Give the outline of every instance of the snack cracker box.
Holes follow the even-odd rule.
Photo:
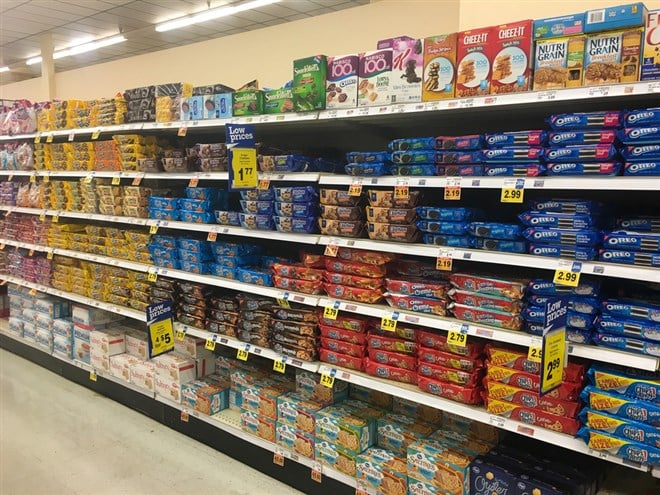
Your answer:
[[[456,495],[467,495],[469,491],[469,467],[473,457],[446,445],[436,440],[425,439],[409,445],[407,456],[408,479],[426,483],[442,490],[447,494]]]
[[[533,90],[540,90],[557,89],[569,87],[577,87],[582,84],[583,74],[584,49],[586,37],[578,35],[577,36],[537,40],[535,46],[533,85]]]
[[[143,362],[140,362],[130,365],[130,377],[131,383],[139,387],[155,392],[155,381],[157,376],[156,367],[154,363],[147,361]]]
[[[265,440],[275,443],[276,439],[276,422],[272,419],[264,417],[256,413],[248,411],[241,411],[241,425],[243,430],[255,435]]]
[[[281,89],[277,89],[266,91],[264,91],[264,114],[274,114],[292,112],[294,111],[293,94],[292,89],[288,88],[283,88]]]
[[[292,88],[294,108],[296,112],[304,112],[325,109],[326,103],[326,96],[325,92],[326,86],[327,62],[325,55],[316,55],[293,61],[293,84]]]
[[[330,442],[347,451],[358,454],[370,446],[374,444],[375,420],[360,416],[349,408],[338,406],[331,406],[318,412],[316,416],[316,439]]]
[[[492,27],[488,27],[460,32],[457,36],[457,54],[456,97],[480,96],[489,94],[491,77],[491,48],[494,44]]]
[[[640,80],[655,80],[660,79],[660,10],[650,11],[647,18],[645,33],[643,54]]]
[[[359,57],[356,53],[350,55],[327,57],[326,106],[327,109],[345,108],[352,108],[357,107],[357,98]]]
[[[314,435],[295,428],[290,425],[277,422],[276,427],[276,443],[281,446],[297,453],[305,457],[314,459],[315,447],[315,439]]]
[[[333,443],[326,441],[320,441],[317,437],[315,444],[315,459],[323,464],[327,465],[348,475],[354,477],[356,473],[356,459],[357,455],[353,453],[345,451]]]
[[[401,455],[406,455],[408,445],[431,435],[437,429],[433,425],[412,419],[412,418],[394,413],[391,413],[377,420],[377,445],[382,448],[387,449]]]
[[[356,475],[357,479],[362,481],[369,489],[373,490],[377,493],[394,494],[404,495],[406,493],[407,477],[407,465],[405,455],[401,457],[390,451],[378,448],[371,448],[366,451],[357,458],[356,463]]]
[[[422,100],[423,53],[422,46],[424,42],[420,39],[412,38],[408,36],[397,37],[378,41],[377,49],[392,49],[391,100],[391,104],[400,103],[414,103]]]
[[[431,101],[449,98],[453,98],[455,94],[457,43],[457,33],[429,37],[424,39],[424,62],[422,96],[422,101]]]
[[[391,86],[393,78],[392,69],[393,52],[390,48],[368,52],[359,53],[359,67],[358,74],[359,78],[358,89],[358,107],[387,105],[391,103]]]
[[[278,384],[254,384],[250,387],[244,388],[242,392],[242,405],[243,409],[257,413],[265,417],[275,420],[277,419],[277,405],[278,397],[287,392],[287,388]]]
[[[205,119],[227,118],[232,116],[232,93],[222,93],[220,94],[212,94],[204,97],[204,107],[203,114]]]
[[[612,84],[626,82],[633,82],[639,79],[640,58],[642,50],[642,39],[644,28],[633,28],[626,30],[611,31],[589,35],[586,40],[584,64],[583,84],[587,86],[603,84]]]
[[[493,28],[491,42],[494,46],[491,63],[492,67],[490,93],[496,94],[528,91],[530,86],[532,50],[532,37],[533,21],[527,20],[515,23],[499,25]]]
[[[501,467],[483,458],[479,457],[472,462],[470,469],[470,495],[511,494],[516,493],[516,477]]]
[[[258,115],[263,113],[264,105],[264,98],[263,91],[259,90],[247,90],[243,91],[238,91],[233,94],[232,113],[233,116],[243,116]]]
[[[302,396],[319,402],[326,405],[346,399],[348,395],[348,383],[340,380],[335,380],[333,387],[330,388],[320,384],[321,375],[300,369],[296,369],[296,391]]]
[[[304,432],[314,435],[315,431],[316,413],[323,408],[323,405],[310,399],[306,399],[300,395],[292,392],[279,396],[277,400],[277,416],[278,424],[288,425]]]

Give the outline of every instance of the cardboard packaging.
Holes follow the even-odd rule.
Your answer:
[[[148,345],[145,334],[130,330],[125,334],[126,348],[126,352],[130,355],[134,356],[144,361],[148,360]],[[176,340],[175,342],[175,350],[176,348]]]
[[[645,31],[643,53],[640,80],[656,80],[660,79],[660,10],[656,10],[648,13]]]
[[[213,358],[213,353],[205,348],[205,340],[185,335],[182,341],[175,338],[175,345],[174,349],[178,354],[194,358]]]
[[[264,98],[263,91],[259,90],[247,90],[243,91],[238,91],[233,94],[232,113],[233,116],[244,116],[259,115],[263,113]]]
[[[455,97],[456,68],[457,46],[457,33],[447,34],[425,38],[423,43],[424,55],[423,62],[424,66],[423,73],[423,78],[422,101],[431,101]]]
[[[326,109],[349,108],[354,108],[357,106],[358,94],[358,78],[359,58],[358,54],[353,54],[349,55],[327,57],[326,105]]]
[[[36,343],[36,326],[34,323],[30,322],[24,322],[23,329],[23,338],[28,341],[34,343]]]
[[[53,334],[61,336],[67,338],[70,342],[73,337],[73,322],[69,319],[54,319],[53,322]]]
[[[306,399],[300,395],[292,392],[279,396],[277,400],[277,419],[279,424],[288,425],[295,429],[303,431],[313,436],[315,433],[316,413],[324,406],[312,400]]]
[[[276,421],[272,419],[264,417],[256,413],[249,411],[241,411],[241,423],[242,429],[263,439],[274,443],[276,440],[276,436],[275,432],[276,428]]]
[[[35,333],[35,340],[36,344],[48,353],[52,353],[53,343],[53,335],[51,331],[41,328],[37,327]]]
[[[152,360],[156,365],[156,369],[159,376],[168,378],[178,382],[181,384],[194,380],[196,377],[196,368],[195,361],[187,357],[178,355],[173,353],[169,353],[157,357]]]
[[[129,382],[131,381],[131,376],[130,372],[131,366],[140,362],[139,358],[124,353],[112,356],[109,357],[110,371],[111,375]]]
[[[491,63],[492,67],[490,93],[495,94],[504,94],[514,92],[523,92],[529,90],[530,85],[532,50],[532,38],[533,20],[525,20],[519,22],[501,25],[494,27],[491,41],[493,48]]]
[[[155,383],[157,374],[155,363],[148,361],[140,362],[130,365],[130,379],[133,384],[141,388],[155,392]]]
[[[389,105],[391,101],[392,61],[393,53],[391,49],[384,49],[375,51],[360,53],[359,58],[358,107]]]
[[[642,2],[635,3],[600,9],[590,10],[586,12],[584,33],[592,33],[633,27],[644,26],[646,22],[648,11]]]
[[[264,114],[273,114],[294,112],[294,107],[293,92],[291,88],[283,88],[281,89],[270,90],[264,92]]]
[[[222,93],[220,94],[214,94],[203,97],[204,104],[203,108],[203,119],[211,119],[228,118],[232,116],[232,93]]]
[[[277,422],[276,427],[276,440],[277,444],[287,449],[295,452],[307,458],[314,458],[315,448],[315,439],[314,435],[295,428],[287,424]]]
[[[632,29],[611,31],[589,35],[586,40],[583,85],[588,86],[606,84],[614,84],[624,82],[634,82],[639,80],[640,62],[642,51],[642,39],[644,28],[630,28]]]
[[[392,69],[390,85],[392,104],[403,103],[414,103],[422,101],[423,57],[423,40],[403,35],[393,38],[378,41],[377,50],[392,49]]]
[[[39,299],[36,299],[34,309],[39,312],[49,316],[51,318],[61,318],[69,316],[70,312],[70,303],[67,301],[52,299],[43,298]]]
[[[53,354],[58,356],[69,360],[73,359],[73,343],[72,338],[68,338],[60,335],[53,335]]]
[[[540,19],[534,20],[534,40],[577,35],[583,33],[586,16],[584,12],[558,17]]]
[[[353,477],[356,475],[356,462],[357,454],[343,450],[334,443],[320,440],[317,438],[315,442],[315,459],[323,464],[331,467]]]
[[[74,323],[74,336],[73,341],[74,359],[81,361],[88,364],[90,363],[90,335],[91,331],[87,328]],[[27,329],[27,323],[24,328]]]
[[[296,112],[304,112],[325,109],[326,103],[326,96],[325,92],[326,86],[327,64],[327,59],[325,55],[316,55],[293,61],[293,83],[292,87],[294,108]]]
[[[156,374],[155,379],[155,392],[162,397],[179,402],[181,401],[181,389],[182,383],[167,376],[163,376],[159,374]]]
[[[533,90],[541,90],[558,89],[572,87],[578,87],[582,85],[583,73],[584,54],[586,37],[582,35],[567,37],[538,40],[535,45],[533,85]]]
[[[109,358],[110,356],[101,351],[97,348],[91,348],[89,354],[90,359],[89,363],[92,367],[98,371],[110,372],[110,363]]]
[[[407,481],[407,468],[406,457],[397,455],[387,450],[376,448],[370,448],[356,458],[356,477],[377,493],[397,494],[402,494],[406,493]]]
[[[320,383],[321,374],[306,371],[301,369],[296,369],[296,391],[305,398],[314,400],[326,405],[341,401],[348,397],[348,386],[347,382],[339,380],[335,380],[333,387],[331,388],[325,386]]]
[[[99,325],[104,325],[121,320],[123,317],[107,311],[86,306],[75,304],[72,307],[72,320],[77,324],[89,327],[99,328]]]
[[[407,461],[408,475],[410,479],[431,485],[442,490],[446,493],[454,495],[463,495],[469,493],[469,466],[473,457],[440,441],[433,439],[423,439],[408,446]]]
[[[90,338],[91,350],[109,357],[110,356],[123,353],[126,351],[125,336],[123,332],[114,330],[113,331],[107,330],[100,331],[98,330],[92,330],[90,333]]]
[[[488,95],[490,91],[491,71],[491,58],[493,31],[492,27],[470,30],[457,33],[457,54],[456,97],[464,97]]]

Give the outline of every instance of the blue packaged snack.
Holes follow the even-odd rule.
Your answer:
[[[421,220],[415,223],[420,231],[429,233],[459,236],[464,235],[468,232],[468,223],[462,222],[442,222],[425,220]]]
[[[588,214],[569,214],[549,212],[528,211],[518,215],[519,220],[525,225],[529,227],[559,228],[562,229],[588,229],[597,225],[596,219],[592,216]]]
[[[624,112],[623,121],[624,127],[640,127],[656,125],[660,125],[660,106],[655,108],[650,108],[634,110]]]
[[[321,157],[313,160],[311,170],[313,171],[329,173],[339,173],[343,167],[343,163]]]
[[[488,134],[487,132],[484,136],[485,145],[489,148],[516,147],[545,146],[547,134],[546,131],[538,130],[531,130],[527,131],[516,131]]]
[[[210,273],[210,267],[211,263],[203,263],[187,261],[180,261],[181,270],[191,273],[198,274],[206,274]]]
[[[170,269],[174,269],[178,270],[181,269],[180,263],[178,259],[167,259],[159,257],[153,259],[154,265],[164,268]]]
[[[262,268],[267,269],[271,269],[272,265],[277,263],[290,264],[294,264],[298,261],[291,259],[282,257],[272,256],[262,256],[261,261],[259,265]]]
[[[239,267],[236,271],[238,280],[241,282],[264,286],[272,286],[272,279],[270,269],[263,269],[256,267]]]
[[[509,224],[486,222],[471,222],[468,228],[470,234],[477,237],[484,237],[493,239],[510,240],[516,240],[520,238],[522,233],[522,228],[516,224]]]
[[[426,150],[434,150],[436,139],[433,137],[424,137],[421,138],[395,139],[388,144],[388,148],[392,151]]]
[[[276,201],[285,202],[303,202],[318,201],[318,194],[314,187],[310,186],[296,186],[292,187],[278,187],[274,188]]]
[[[177,249],[178,245],[178,240],[176,237],[160,235],[155,235],[151,237],[152,244],[156,245],[161,248],[166,249]]]
[[[597,255],[597,250],[589,247],[563,245],[541,244],[529,244],[529,254],[538,256],[561,257],[572,258],[581,261],[589,261],[595,259]]]
[[[629,162],[624,163],[624,175],[641,176],[656,176],[660,175],[660,160],[655,161]]]
[[[149,208],[164,210],[175,210],[179,208],[179,198],[169,198],[152,196],[148,198]]]
[[[552,280],[540,279],[531,280],[528,285],[528,290],[531,294],[552,296],[559,295],[568,295],[570,294],[582,296],[598,296],[600,289],[601,283],[599,279],[591,280],[586,280],[581,278],[577,287],[573,287],[555,284]]]
[[[390,173],[390,169],[391,165],[383,162],[369,162],[367,163],[348,163],[345,167],[345,171],[347,175],[356,176],[382,176]]]
[[[584,330],[591,329],[593,326],[593,316],[569,311],[568,310],[566,318],[566,325],[577,329]],[[524,319],[529,322],[541,325],[545,322],[545,307],[528,306],[522,310],[521,314]]]
[[[566,337],[567,341],[574,343],[581,344],[589,344],[592,342],[593,330],[588,330],[578,329],[570,327],[566,327]]]
[[[595,201],[583,200],[574,200],[552,199],[550,200],[533,200],[527,204],[529,210],[533,211],[549,213],[584,214],[599,214],[603,209],[603,204]]]
[[[178,251],[174,249],[163,248],[158,245],[154,244],[150,244],[147,246],[152,257],[152,259],[158,258],[164,260],[169,260],[178,259]]]
[[[233,280],[237,279],[236,268],[233,268],[217,264],[210,264],[210,273],[215,276],[221,277]]]
[[[600,302],[596,297],[575,296],[563,295],[559,296],[555,295],[551,296],[545,295],[529,294],[527,298],[531,305],[538,307],[544,307],[547,302],[551,299],[560,299],[565,300],[569,310],[590,315],[595,315],[600,309]]]
[[[537,164],[522,163],[520,164],[509,164],[487,165],[484,166],[484,175],[489,176],[505,176],[528,177],[536,177],[544,175],[547,169],[547,167],[543,164],[535,163]]]
[[[646,253],[634,251],[616,250],[611,250],[601,249],[599,252],[599,260],[605,262],[654,267],[660,267],[660,254],[654,253]]]
[[[345,157],[347,162],[352,163],[362,164],[367,163],[375,163],[379,162],[383,163],[389,162],[391,158],[391,154],[385,151],[381,152],[350,152],[346,153]]]
[[[481,456],[475,459],[470,463],[469,480],[470,485],[468,493],[467,486],[465,493],[472,495],[484,495],[516,493],[515,487],[518,480],[516,476],[500,466],[491,462],[486,458]],[[408,492],[412,494],[415,492]]]
[[[617,151],[613,144],[603,144],[601,145],[582,145],[568,146],[553,148],[545,148],[542,155],[544,160],[551,163],[562,162],[573,162],[577,161],[586,162],[599,162],[612,160],[616,157]]]
[[[605,391],[592,385],[588,385],[580,394],[580,399],[590,408],[597,411],[606,412],[615,416],[651,425],[656,427],[660,427],[660,406],[655,405],[651,402],[630,397],[614,392]]]
[[[543,148],[537,147],[528,147],[526,148],[499,148],[483,150],[480,153],[481,161],[488,163],[497,162],[504,162],[508,163],[523,162],[538,161],[542,156],[543,152]]]
[[[597,130],[595,129],[587,131],[572,131],[550,132],[548,135],[548,145],[551,147],[559,147],[577,145],[613,144],[616,137],[616,133],[614,129]]]
[[[602,390],[610,392],[614,392],[637,399],[654,403],[656,405],[660,405],[660,380],[658,380],[657,373],[633,369],[629,370],[612,366],[596,364],[591,366],[586,375],[592,385]]]
[[[577,432],[577,436],[584,440],[589,448],[599,452],[604,452],[624,459],[636,463],[656,466],[660,465],[660,450],[644,444],[626,439],[596,430],[584,427]]]
[[[153,219],[171,221],[180,221],[180,210],[164,210],[156,208],[149,208],[149,218]]]
[[[211,243],[207,241],[198,240],[194,239],[182,238],[176,238],[176,244],[177,248],[185,250],[198,252],[203,253],[211,253],[210,247]]]
[[[432,176],[436,174],[436,166],[431,164],[416,164],[414,165],[394,165],[390,166],[390,174],[398,176]]]
[[[207,200],[199,200],[193,199],[181,198],[179,201],[179,209],[184,210],[198,212],[209,212],[213,210],[214,205],[211,201]]]
[[[482,148],[483,144],[483,137],[480,135],[467,135],[463,136],[439,136],[435,138],[435,149],[440,150],[478,150]]]
[[[436,165],[436,170],[435,174],[439,176],[448,176],[452,177],[465,176],[484,176],[484,166],[480,165],[454,165],[446,164],[444,165]]]
[[[180,220],[184,222],[193,223],[214,223],[214,214],[207,212],[198,212],[194,211],[180,210]]]
[[[636,145],[642,143],[656,143],[660,142],[660,126],[654,126],[650,127],[640,127],[620,129],[617,132],[617,137],[622,144],[629,145]]]
[[[233,256],[258,255],[263,252],[263,248],[260,246],[248,244],[227,242],[216,242],[212,243],[211,250],[214,256]]]
[[[255,201],[241,200],[240,202],[241,208],[244,213],[263,215],[274,215],[274,201]]]
[[[273,230],[274,226],[271,215],[260,215],[240,213],[239,215],[240,221],[241,226],[248,229],[265,230]]]
[[[481,151],[443,151],[441,152],[437,152],[435,156],[435,163],[440,164],[477,164],[482,162],[482,158]]]
[[[301,203],[283,202],[275,202],[275,211],[276,215],[281,216],[304,217],[316,216],[318,213],[318,203],[316,202]]]
[[[655,341],[660,341],[660,323],[655,323],[638,320],[628,319],[620,317],[611,317],[607,315],[602,315],[596,321],[596,325],[601,332],[638,338]]]
[[[193,187],[187,187],[185,190],[186,198],[207,201],[218,201],[222,199],[221,196],[226,196],[226,192],[211,188]]]
[[[656,448],[660,448],[660,429],[654,427],[644,423],[630,420],[625,420],[604,412],[598,411],[589,408],[585,408],[580,412],[579,417],[583,425],[594,430],[603,431],[612,435],[629,440],[649,445]]]
[[[207,252],[191,251],[183,249],[178,250],[179,255],[179,259],[183,262],[184,261],[199,263],[203,263],[211,260],[212,258],[211,254]]]
[[[416,150],[414,151],[395,151],[391,153],[391,162],[397,164],[432,164],[436,162],[436,151],[426,150]]]
[[[596,111],[594,112],[557,114],[551,116],[547,121],[553,130],[578,129],[609,128],[614,128],[619,127],[622,123],[621,111]]]
[[[521,315],[526,322],[533,323],[538,325],[542,325],[545,320],[545,308],[532,306],[528,306],[522,309]]]
[[[271,201],[275,199],[275,192],[273,187],[263,190],[259,189],[241,190],[240,193],[242,199],[250,201]]]
[[[628,299],[609,298],[602,301],[601,306],[602,313],[607,315],[638,319],[647,321],[660,323],[660,306],[643,301]]]
[[[215,256],[215,261],[217,265],[223,266],[229,268],[236,268],[244,266],[257,265],[260,261],[260,256],[256,255],[241,255],[237,256]]]
[[[422,239],[425,244],[451,247],[470,248],[474,246],[474,240],[472,237],[464,236],[436,235],[438,234],[424,234]]]
[[[265,172],[302,172],[307,171],[311,164],[311,160],[308,156],[294,155],[257,155],[257,161],[260,171]]]
[[[626,217],[624,218],[620,217],[615,219],[615,227],[622,230],[638,232],[645,232],[660,233],[660,217]]]
[[[660,160],[660,144],[645,144],[647,145],[627,146],[623,146],[619,149],[621,154],[625,160],[636,161],[653,161]]]
[[[642,234],[634,232],[622,231],[617,232],[605,232],[603,235],[603,247],[606,248],[653,252],[660,252],[660,234]]]
[[[534,228],[529,228],[523,231],[523,235],[527,240],[538,243],[560,244],[584,246],[594,246],[598,244],[601,236],[598,230],[592,229],[585,229],[581,230],[577,229]]]
[[[240,226],[240,213],[235,211],[225,211],[215,210],[214,212],[216,223],[221,225],[232,226]]]
[[[516,253],[522,254],[527,252],[527,245],[526,241],[520,241],[502,240],[486,238],[477,238],[475,241],[475,248],[480,249]]]
[[[416,212],[420,219],[427,220],[434,220],[446,222],[460,222],[472,220],[476,215],[476,210],[469,208],[441,208],[424,206],[422,207],[417,207]]]
[[[624,351],[653,356],[656,357],[660,357],[660,343],[627,337],[608,334],[598,332],[593,335],[593,342],[597,345],[601,345],[605,347],[612,348]]]
[[[276,216],[273,219],[277,230],[281,232],[296,233],[313,233],[316,229],[317,221],[317,217],[298,217]]]
[[[547,171],[547,175],[551,176],[558,175],[591,175],[614,176],[618,175],[623,165],[619,162],[584,163],[580,162],[568,162],[566,163],[556,163],[548,164]]]

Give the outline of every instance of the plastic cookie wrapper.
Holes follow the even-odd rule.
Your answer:
[[[580,417],[582,424],[588,428],[610,434],[614,436],[625,440],[642,443],[660,450],[660,430],[650,425],[639,422],[622,419],[603,412],[592,410],[588,408],[584,408],[580,413]]]
[[[391,165],[387,163],[375,162],[371,162],[367,163],[348,163],[345,167],[345,171],[347,175],[353,176],[376,177],[390,174],[390,169]]]
[[[298,202],[294,203],[290,202],[275,202],[274,205],[276,215],[284,217],[312,217],[318,214],[318,201],[312,201],[310,202]]]
[[[347,190],[320,188],[320,203],[323,205],[352,207],[357,206],[361,200],[361,196],[353,196],[349,195]]]
[[[363,231],[365,226],[364,222],[360,221],[351,221],[331,220],[322,218],[318,218],[318,222],[321,233],[324,235],[338,236],[355,238],[356,237],[361,237]]]
[[[393,293],[388,293],[384,295],[389,305],[395,308],[421,313],[432,314],[439,316],[446,316],[447,312],[447,304],[446,300],[404,295]]]
[[[567,401],[546,396],[541,396],[535,391],[527,390],[499,382],[486,379],[483,380],[488,396],[490,399],[507,401],[521,406],[536,409],[561,416],[565,416],[571,418],[576,418],[581,407],[579,401]]]
[[[427,234],[422,235],[422,243],[440,246],[463,248],[470,248],[474,247],[475,239],[469,236],[457,236],[447,235]]]
[[[347,162],[359,164],[380,162],[383,163],[390,161],[391,155],[389,152],[350,152],[346,153],[346,158]]]
[[[488,132],[484,136],[484,144],[489,148],[513,147],[514,146],[522,147],[529,146],[545,146],[547,139],[547,132],[542,130],[528,130],[526,131],[515,131],[489,134]]]
[[[468,208],[442,208],[424,206],[415,208],[420,219],[424,220],[442,222],[464,222],[472,220],[477,214],[476,210]]]
[[[451,284],[458,289],[467,291],[476,292],[515,299],[522,299],[528,282],[524,280],[511,280],[460,273],[453,273],[450,277]]]
[[[639,319],[648,321],[660,323],[660,305],[655,305],[647,302],[630,299],[622,299],[610,298],[602,301],[601,305],[601,309],[604,315],[617,316]]]
[[[419,233],[415,225],[403,225],[388,223],[375,223],[367,222],[367,232],[370,239],[402,242],[411,243],[416,241],[419,237]]]
[[[366,358],[359,358],[342,354],[322,348],[319,348],[319,356],[320,360],[336,366],[363,372]]]
[[[508,313],[483,309],[452,303],[448,308],[454,315],[457,318],[461,320],[513,330],[522,330],[523,319],[519,316]]]
[[[594,111],[596,112],[573,113],[555,114],[546,119],[548,123],[553,130],[564,130],[568,129],[573,130],[608,128],[618,128],[623,122],[622,112],[618,111]]]
[[[360,207],[322,205],[320,209],[321,215],[324,219],[332,220],[351,221],[355,221],[363,219],[364,215],[364,210]]]
[[[470,387],[474,387],[480,384],[483,374],[483,370],[477,370],[471,373],[428,363],[419,363],[418,370],[418,375],[440,381],[452,383],[463,386]]]
[[[465,235],[468,233],[469,223],[465,222],[458,222],[423,220],[416,221],[416,226],[420,231],[435,234],[439,234],[457,236]]]
[[[522,301],[517,300],[513,300],[509,298],[476,293],[468,291],[464,291],[454,288],[449,291],[449,296],[455,303],[478,308],[503,312],[507,312],[514,315],[520,314],[523,307]]]
[[[483,144],[483,136],[476,134],[478,135],[450,136],[439,136],[435,138],[435,149],[440,150],[478,150],[482,148]]]
[[[465,387],[447,382],[438,381],[424,376],[418,376],[418,385],[421,390],[445,398],[467,404],[472,404],[476,405],[482,403],[482,399],[480,393],[481,387]]]
[[[391,162],[395,164],[432,164],[436,162],[436,150],[408,150],[406,151],[393,151],[391,154]]]
[[[448,283],[444,282],[434,282],[421,279],[417,280],[413,279],[402,279],[388,278],[384,281],[388,292],[400,295],[439,299],[445,299],[449,291],[450,287]]]
[[[602,162],[614,160],[617,156],[617,148],[612,144],[587,144],[585,145],[574,145],[551,148],[545,148],[541,156],[543,160],[549,163],[566,162]]]
[[[660,449],[647,445],[629,440],[607,433],[587,428],[581,428],[576,434],[584,440],[589,448],[600,452],[604,452],[634,462],[642,464],[649,464],[655,466],[660,465]]]
[[[615,391],[604,391],[589,384],[580,394],[580,398],[587,406],[593,410],[610,414],[623,419],[639,422],[653,426],[657,428],[660,427],[660,407],[648,401],[622,395]]]
[[[519,241],[504,240],[483,238],[476,238],[474,248],[495,251],[518,253],[523,253],[527,252],[527,242],[523,240]]]
[[[548,164],[547,175],[551,176],[556,175],[590,175],[613,176],[619,175],[622,165],[620,162],[606,162],[594,163],[572,162],[565,162],[557,163]]]
[[[364,333],[367,331],[369,320],[363,317],[338,315],[336,319],[325,318],[323,315],[325,309],[321,308],[318,311],[319,323],[331,327],[351,331],[351,332]]]
[[[392,151],[403,151],[426,150],[435,150],[435,137],[428,137],[426,138],[419,138],[397,139],[393,140],[388,144],[388,148]]]
[[[348,274],[331,272],[325,271],[322,278],[327,282],[332,284],[345,285],[351,286],[363,289],[376,290],[382,289],[384,283],[382,279],[357,276]]]
[[[609,334],[624,336],[629,336],[635,338],[654,341],[660,341],[660,323],[646,322],[641,320],[618,317],[614,317],[603,315],[596,318],[596,326],[601,332]]]
[[[538,227],[531,227],[524,230],[522,234],[529,241],[542,244],[555,244],[585,246],[595,246],[601,242],[602,235],[597,229],[566,229]]]
[[[492,239],[507,240],[512,240],[514,241],[520,238],[522,233],[522,228],[517,224],[508,224],[488,222],[473,222],[468,225],[468,232],[472,235],[478,237],[484,237]]]
[[[545,164],[508,164],[486,165],[484,167],[484,176],[495,176],[536,177],[545,175],[547,168]]]
[[[593,365],[590,369],[587,374],[590,383],[596,387],[603,391],[614,392],[637,399],[651,402],[660,407],[660,383],[655,377],[654,373],[637,372],[633,374],[620,371],[613,367]]]
[[[412,384],[417,384],[417,373],[414,371],[392,366],[382,364],[366,359],[365,372],[373,376],[374,376],[400,382]]]
[[[387,267],[384,265],[378,265],[367,263],[362,263],[355,261],[347,261],[340,259],[327,258],[325,261],[325,268],[329,271],[350,274],[354,274],[359,276],[375,278],[383,278],[387,273]]]
[[[329,350],[346,355],[360,358],[365,355],[365,349],[364,345],[354,344],[344,341],[321,337],[320,340],[322,347]]]
[[[645,127],[627,128],[617,130],[617,137],[619,141],[625,145],[634,145],[647,143],[652,144],[660,142],[660,128],[657,126],[649,126]]]
[[[375,222],[395,224],[409,224],[416,219],[416,213],[415,209],[401,208],[366,207],[367,218],[368,222]]]
[[[421,330],[417,332],[417,342],[420,347],[446,352],[452,353],[459,356],[471,358],[476,358],[480,356],[485,345],[481,342],[469,341],[466,346],[456,346],[447,342],[447,336],[437,333]]]
[[[274,205],[274,201],[253,201],[241,200],[240,202],[241,208],[244,213],[262,215],[273,215],[275,211]]]
[[[487,376],[489,380],[507,384],[514,387],[539,392],[541,379],[540,374],[535,374],[500,366],[496,366],[487,362]],[[582,389],[582,383],[570,382],[562,382],[562,384],[547,395],[553,398],[568,401],[576,401],[578,398]]]
[[[546,412],[542,410],[525,407],[512,403],[504,401],[491,399],[490,397],[486,398],[487,411],[492,414],[503,416],[513,420],[553,430],[554,431],[571,435],[575,435],[579,428],[580,424],[578,420]]]
[[[365,345],[367,336],[365,334],[339,328],[327,326],[319,323],[319,328],[321,336],[327,339],[331,339],[358,345]]]
[[[542,279],[534,279],[529,282],[527,288],[530,293],[537,295],[553,296],[560,295],[567,295],[571,294],[581,296],[596,296],[600,293],[601,281],[596,279],[592,280],[581,278],[580,282],[577,287],[573,287],[555,284],[552,280]]]

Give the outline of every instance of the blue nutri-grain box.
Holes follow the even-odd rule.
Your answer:
[[[535,20],[533,28],[534,35],[534,39],[541,39],[575,35],[583,33],[586,17],[584,12],[574,14]]]
[[[642,2],[632,3],[633,4],[622,5],[614,7],[591,10],[586,12],[584,29],[584,33],[590,33],[631,27],[644,26],[648,15],[648,10]]]

